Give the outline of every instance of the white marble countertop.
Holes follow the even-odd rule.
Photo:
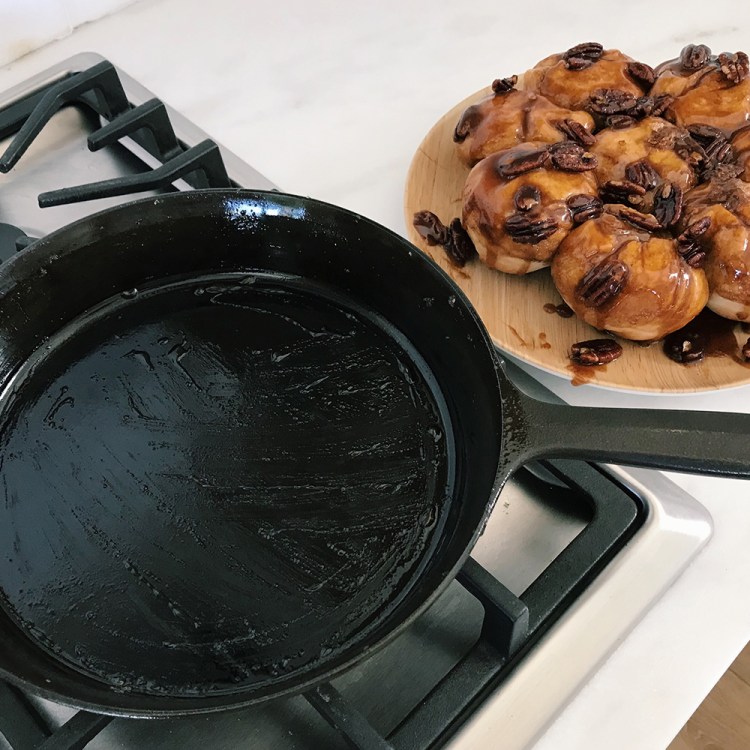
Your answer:
[[[288,191],[310,195],[353,209],[403,233],[402,190],[410,158],[426,131],[453,104],[497,77],[523,71],[546,54],[594,39],[652,64],[677,53],[686,42],[705,42],[717,50],[750,49],[750,5],[718,0],[703,2],[556,3],[549,0],[514,4],[477,0],[467,3],[393,1],[356,4],[343,1],[263,3],[226,0],[155,0],[142,2],[76,30],[72,36],[29,54],[0,71],[0,91],[77,52],[89,50],[104,54]],[[738,481],[676,476],[675,480],[705,504],[715,519],[715,534],[706,549],[612,656],[536,746],[538,750],[596,748],[619,750],[664,748],[750,637],[750,486]],[[559,378],[541,374],[541,380],[571,403],[750,411],[750,387],[709,395],[685,397],[632,396],[587,388],[573,388]]]

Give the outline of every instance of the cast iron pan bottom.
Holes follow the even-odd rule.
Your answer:
[[[8,610],[28,635],[71,665],[122,690],[181,695],[236,690],[283,678],[284,672],[318,664],[349,639],[361,637],[400,600],[388,602],[426,561],[452,494],[453,468],[444,406],[428,372],[409,345],[371,315],[288,277],[226,275],[177,281],[112,300],[62,331],[20,374],[4,397],[0,451],[5,500],[0,507],[0,583]]]

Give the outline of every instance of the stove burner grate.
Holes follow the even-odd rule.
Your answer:
[[[164,104],[155,98],[137,107],[131,107],[115,69],[107,60],[88,69],[71,75],[52,85],[44,93],[29,98],[10,108],[0,120],[0,134],[12,130],[14,122],[21,125],[0,160],[0,172],[7,173],[15,166],[44,126],[61,107],[71,104],[88,107],[108,121],[87,140],[92,152],[126,137],[131,138],[162,164],[152,170],[94,183],[61,188],[39,194],[39,206],[43,208],[109,197],[129,195],[169,186],[178,179],[184,179],[192,188],[221,188],[232,187],[218,146],[210,139],[188,148],[178,141]]]

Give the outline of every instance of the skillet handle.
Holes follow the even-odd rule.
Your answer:
[[[750,414],[683,411],[579,407],[538,401],[514,389],[512,418],[517,434],[524,436],[508,449],[506,461],[518,465],[542,457],[573,458],[682,472],[750,478]]]

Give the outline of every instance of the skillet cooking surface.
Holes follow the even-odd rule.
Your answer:
[[[430,553],[451,497],[454,468],[445,408],[428,371],[414,350],[382,321],[351,304],[291,277],[223,275],[182,280],[112,300],[66,328],[18,374],[4,397],[4,424],[0,441],[4,498],[0,511],[0,581],[7,609],[30,636],[73,666],[122,690],[182,695],[235,690],[283,679],[287,672],[317,665],[350,638],[356,640],[393,608]]]

